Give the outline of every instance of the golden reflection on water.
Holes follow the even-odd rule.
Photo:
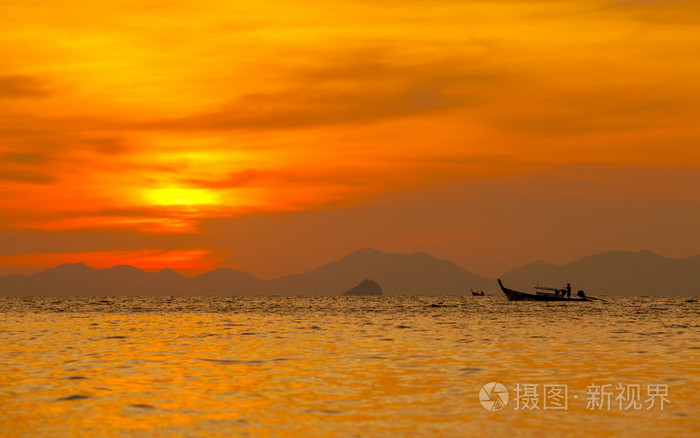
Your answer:
[[[367,299],[337,298],[203,298],[166,301],[159,299],[60,300],[4,301],[0,309],[0,436],[26,436],[487,436],[506,434],[510,436],[698,436],[700,349],[698,305],[682,298],[646,299],[614,298],[612,303],[581,304],[509,303],[499,299],[386,297]],[[610,411],[586,409],[586,387],[591,384],[667,384],[671,403],[660,409],[625,411],[612,404]],[[514,410],[515,384],[566,384],[569,393],[567,411]],[[489,412],[481,406],[478,397],[481,386],[490,381],[506,384],[512,400],[501,412]],[[445,307],[430,307],[440,301]]]

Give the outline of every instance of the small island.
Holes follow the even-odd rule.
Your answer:
[[[354,287],[343,293],[344,296],[378,296],[382,295],[382,289],[374,280],[366,279]]]

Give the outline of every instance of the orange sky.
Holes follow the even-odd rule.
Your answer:
[[[365,246],[393,252],[423,251],[452,260],[476,274],[493,276],[538,258],[560,263],[601,251],[649,249],[674,258],[700,253],[700,57],[700,2],[667,0],[607,1],[496,0],[485,1],[209,1],[77,1],[7,0],[0,3],[0,243],[0,274],[30,272],[66,261],[82,261],[97,268],[122,263],[152,269],[169,266],[191,274],[226,265],[267,277],[304,271]]]

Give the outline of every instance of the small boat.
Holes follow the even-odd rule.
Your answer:
[[[505,287],[502,283],[500,279],[498,279],[499,285],[509,301],[574,301],[579,302],[586,301],[599,300],[601,299],[586,296],[583,291],[579,291],[576,297],[567,297],[566,295],[554,293],[561,291],[561,289],[551,288],[537,287],[537,292],[533,294],[514,290]]]
[[[485,295],[484,291],[476,292],[472,289],[471,292],[473,296],[483,296]]]

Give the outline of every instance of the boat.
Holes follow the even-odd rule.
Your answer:
[[[483,296],[485,295],[484,291],[476,292],[472,289],[471,292],[473,296]]]
[[[576,297],[568,297],[563,294],[554,293],[557,292],[561,293],[562,289],[541,287],[536,287],[536,293],[528,293],[506,288],[499,278],[498,280],[499,285],[509,301],[562,301],[566,302],[573,301],[578,302],[598,300],[601,299],[586,296],[583,291],[579,291]]]

